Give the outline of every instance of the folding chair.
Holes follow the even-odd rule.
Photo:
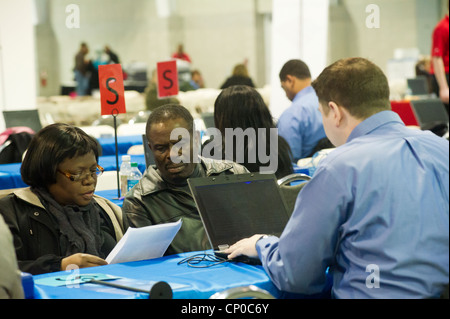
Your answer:
[[[298,195],[301,190],[311,178],[311,177],[305,174],[298,173],[294,173],[286,176],[278,180],[278,184],[280,188],[282,196],[285,201],[286,207],[289,215],[291,215],[294,209],[295,205]]]

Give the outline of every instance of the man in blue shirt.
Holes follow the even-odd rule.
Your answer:
[[[384,74],[376,65],[362,58],[351,58],[338,61],[325,69],[312,84],[318,94],[325,131],[331,142],[338,147],[321,161],[314,176],[302,190],[297,199],[293,214],[280,237],[256,235],[238,242],[229,249],[230,258],[240,255],[259,256],[265,269],[277,287],[284,291],[307,294],[314,294],[322,291],[326,283],[325,272],[328,266],[333,277],[332,297],[341,298],[418,298],[439,297],[449,280],[449,142],[431,133],[407,128],[396,113],[390,111],[388,82]]]
[[[279,75],[282,87],[286,93],[287,98],[292,101],[291,106],[283,112],[278,121],[277,125],[279,135],[283,137],[288,143],[291,148],[295,162],[302,158],[310,157],[317,151],[316,147],[319,141],[326,138],[322,122],[322,118],[318,109],[319,105],[318,99],[314,90],[311,86],[311,75],[308,67],[302,60],[289,60],[282,68]],[[330,143],[326,147],[333,147]]]

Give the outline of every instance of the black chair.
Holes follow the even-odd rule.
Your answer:
[[[19,133],[15,133],[10,135],[7,140],[0,148],[0,164],[18,163],[22,162],[22,157],[34,135],[27,132],[21,132]]]
[[[280,188],[282,196],[285,202],[287,210],[289,215],[291,215],[294,209],[296,200],[298,195],[301,190],[311,178],[311,177],[305,174],[298,173],[294,173],[286,176],[278,180],[278,184]],[[295,183],[294,185],[290,185],[294,182],[298,182],[299,181],[304,181],[301,183]]]
[[[441,295],[440,298],[443,299],[449,299],[449,284],[446,284],[444,290]]]

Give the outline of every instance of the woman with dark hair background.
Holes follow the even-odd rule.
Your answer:
[[[237,64],[233,69],[232,75],[225,80],[225,81],[220,88],[220,89],[224,89],[232,86],[239,85],[246,85],[251,87],[255,87],[255,83],[254,85],[252,78],[249,75],[247,67],[244,62],[244,64]]]
[[[94,195],[97,179],[104,170],[98,164],[98,146],[95,140],[77,127],[59,123],[46,126],[33,137],[21,166],[22,180],[31,187],[17,190],[0,200],[0,211],[13,235],[16,253],[20,270],[34,274],[77,268],[106,265],[105,259],[123,235],[125,228],[120,207],[101,197]]]
[[[256,140],[252,141],[247,136],[244,143],[244,162],[239,164],[243,165],[251,172],[259,172],[261,167],[267,167],[267,163],[262,163],[258,155],[258,142],[265,145],[265,154],[270,155],[270,129],[276,129],[272,116],[263,99],[256,89],[243,85],[236,85],[225,89],[220,93],[215,102],[214,114],[215,126],[221,132],[223,141],[222,150],[223,158],[225,158],[225,143],[227,139],[225,129],[229,128],[233,129],[240,128],[244,131],[249,128],[253,128],[255,131]],[[293,173],[292,154],[289,145],[282,137],[277,135],[278,147],[275,151],[277,152],[278,164],[274,173],[278,179]],[[266,134],[265,143],[259,142],[258,131],[260,128],[265,129]],[[249,159],[250,152],[255,152],[256,156],[256,162],[252,163]],[[236,141],[233,142],[233,161],[236,161]]]

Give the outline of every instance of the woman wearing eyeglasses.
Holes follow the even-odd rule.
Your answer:
[[[123,235],[125,228],[120,207],[101,197],[94,195],[97,179],[103,170],[98,164],[98,147],[96,141],[79,128],[65,124],[57,124],[46,126],[33,137],[21,166],[22,180],[31,187],[18,190],[0,200],[0,211],[13,234],[16,253],[20,270],[34,274],[104,265],[106,257]]]

